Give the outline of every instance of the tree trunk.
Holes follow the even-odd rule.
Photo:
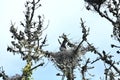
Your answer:
[[[67,80],[74,80],[74,78],[73,69],[70,69],[66,77],[67,77]]]

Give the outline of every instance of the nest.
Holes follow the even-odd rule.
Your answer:
[[[76,66],[78,66],[80,59],[81,56],[85,54],[88,50],[88,47],[84,48],[86,47],[81,47],[76,54],[75,49],[71,49],[57,52],[55,53],[51,53],[50,55],[52,60],[57,66],[60,70],[66,70],[67,68],[74,69],[75,69]]]

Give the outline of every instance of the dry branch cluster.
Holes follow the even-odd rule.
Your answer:
[[[38,20],[33,21],[34,19],[35,10],[41,6],[40,1],[41,0],[35,0],[31,1],[27,1],[25,5],[26,11],[24,12],[25,18],[25,22],[20,21],[21,26],[25,29],[23,30],[18,31],[18,30],[12,22],[11,24],[10,31],[12,34],[13,41],[11,41],[12,46],[8,46],[7,51],[13,52],[14,54],[16,53],[20,54],[22,59],[26,61],[26,64],[24,68],[23,69],[23,74],[20,76],[22,77],[21,80],[30,80],[30,78],[32,74],[32,70],[40,66],[42,66],[43,63],[38,64],[40,65],[34,66],[33,65],[33,61],[36,62],[40,59],[41,59],[41,51],[43,46],[45,46],[46,38],[47,37],[46,35],[43,39],[42,36],[43,30],[46,28],[43,28],[43,20],[41,16],[39,15],[37,18]],[[5,78],[4,80],[6,80]]]
[[[86,0],[84,1],[88,3],[87,10],[94,11],[98,13],[99,15],[107,20],[112,23],[113,27],[113,34],[111,36],[115,38],[119,43],[120,41],[120,0]],[[120,79],[119,75],[120,77],[120,71],[118,65],[119,65],[119,61],[113,60],[114,55],[109,53],[106,53],[103,49],[102,53],[101,53],[94,48],[94,45],[93,48],[93,52],[98,55],[100,56],[96,58],[92,63],[96,62],[100,60],[102,60],[104,62],[105,68],[104,72],[105,78],[105,80],[118,80]],[[118,45],[112,44],[111,47],[113,48],[117,48],[119,49],[119,47],[120,49],[119,44]],[[119,54],[119,50],[115,53]],[[100,5],[98,4],[99,2],[100,4]],[[105,8],[102,8],[103,7]]]
[[[10,31],[12,33],[12,37],[14,40],[15,41],[11,41],[11,42],[13,46],[10,46],[6,49],[9,51],[15,53],[20,53],[23,59],[24,60],[28,59],[28,56],[30,60],[34,59],[33,60],[37,59],[35,60],[39,59],[36,57],[39,57],[39,54],[38,54],[44,45],[46,41],[46,36],[42,41],[42,37],[41,37],[43,30],[42,26],[43,24],[43,19],[42,21],[41,16],[38,16],[38,21],[33,21],[33,17],[35,12],[35,9],[39,7],[40,4],[38,5],[39,0],[36,2],[33,0],[33,2],[27,2],[25,6],[26,7],[25,18],[25,23],[21,22],[20,22],[22,27],[24,28],[24,31],[18,31],[15,27],[13,23],[11,24]],[[40,43],[41,40],[41,45]]]
[[[120,42],[120,0],[86,0],[84,1],[88,3],[88,4],[87,8],[86,6],[87,10],[93,10],[97,12],[100,16],[106,19],[110,22],[112,23],[113,27],[113,35],[111,36],[114,36],[117,40],[118,41]],[[98,4],[99,3],[101,4]]]

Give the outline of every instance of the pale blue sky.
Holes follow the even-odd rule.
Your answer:
[[[95,12],[89,12],[85,9],[85,5],[86,5],[83,0],[41,0],[42,7],[38,10],[36,14],[44,14],[45,18],[45,26],[46,26],[48,21],[49,21],[49,25],[44,35],[47,34],[48,34],[48,42],[46,42],[50,45],[45,48],[47,50],[53,51],[57,51],[59,45],[57,40],[60,34],[61,35],[63,33],[70,34],[69,37],[72,41],[78,42],[81,40],[81,36],[80,19],[81,18],[86,21],[86,24],[89,28],[90,26],[90,35],[88,36],[88,40],[92,43],[100,50],[107,49],[105,50],[109,51],[111,41],[112,43],[113,41],[110,37],[111,32],[112,34],[112,28],[111,23],[107,22],[104,18],[102,18]],[[24,16],[23,11],[25,10],[24,6],[25,0],[1,0],[0,5],[1,14],[0,17],[0,25],[1,29],[0,30],[0,35],[1,39],[0,40],[0,66],[4,66],[4,69],[8,75],[12,76],[13,75],[16,73],[21,73],[21,72],[24,62],[21,61],[19,55],[13,56],[12,53],[7,52],[6,49],[8,45],[10,45],[11,38],[10,37],[11,35],[9,31],[11,21],[16,23],[16,27],[20,28],[19,27],[19,21],[23,21]],[[61,78],[55,76],[56,72],[60,72],[50,63],[52,62],[48,62],[48,65],[37,69],[39,70],[35,72],[34,77],[35,75],[35,80],[46,80],[50,79],[51,80],[61,80]],[[102,70],[96,68],[96,71],[94,72],[98,72]],[[98,75],[95,77],[99,79],[97,76],[99,76],[100,74],[99,72]],[[89,54],[87,55],[92,57],[90,53],[90,56]]]

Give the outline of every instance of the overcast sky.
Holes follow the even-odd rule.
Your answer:
[[[85,4],[83,0],[41,0],[42,7],[37,11],[37,15],[38,14],[44,15],[45,19],[45,24],[46,26],[49,20],[49,25],[46,31],[45,32],[48,36],[48,42],[46,42],[50,45],[45,49],[52,51],[57,51],[59,45],[57,40],[60,35],[62,35],[62,33],[70,34],[69,37],[72,41],[77,42],[78,42],[81,40],[81,36],[80,19],[81,18],[86,21],[86,24],[89,28],[90,26],[90,35],[88,36],[88,40],[96,46],[99,50],[103,50],[104,49],[109,50],[110,46],[110,44],[113,40],[110,37],[111,32],[112,34],[112,28],[111,23],[107,22],[104,18],[102,18],[95,12],[90,12],[85,9],[86,2]],[[24,6],[25,0],[1,0],[0,5],[1,15],[0,16],[0,28],[1,26],[0,33],[0,38],[1,36],[0,43],[0,66],[4,66],[4,69],[8,75],[12,76],[13,75],[16,73],[21,73],[21,71],[24,66],[25,65],[20,65],[25,63],[21,60],[20,59],[20,55],[17,55],[13,56],[13,54],[6,51],[7,46],[10,45],[10,41],[12,40],[10,37],[11,35],[9,31],[11,20],[13,23],[15,22],[16,27],[19,28],[20,21],[22,21],[24,20],[24,16],[23,11],[25,10]],[[55,76],[56,72],[60,72],[50,63],[52,62],[48,62],[47,66],[40,68],[39,69],[34,75],[38,74],[37,75],[35,79],[36,80],[49,80],[47,79],[56,80],[60,80],[60,77],[57,77]],[[99,70],[100,69],[96,70],[99,71]],[[99,76],[99,75],[100,74],[96,75]]]

